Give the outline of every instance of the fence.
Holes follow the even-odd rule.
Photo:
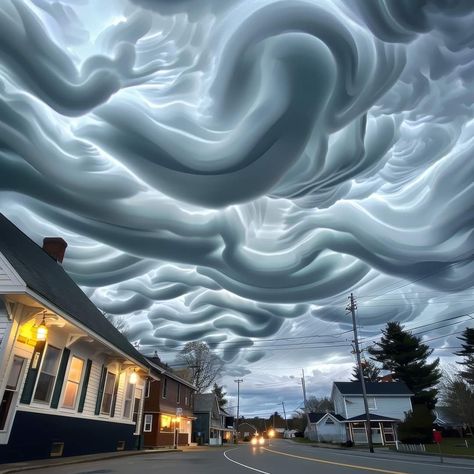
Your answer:
[[[399,451],[417,453],[425,452],[426,450],[425,445],[423,444],[407,444],[401,443],[398,441],[396,441],[396,447],[397,451]]]

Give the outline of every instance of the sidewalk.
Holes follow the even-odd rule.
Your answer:
[[[162,448],[138,450],[134,450],[114,452],[109,452],[86,455],[44,459],[14,463],[0,464],[0,474],[5,474],[10,473],[21,472],[38,469],[82,463],[122,457],[149,454],[165,453],[176,452],[182,452],[185,450],[194,449],[186,446],[184,449]]]

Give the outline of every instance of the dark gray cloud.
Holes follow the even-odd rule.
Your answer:
[[[188,340],[203,339],[227,362],[225,379],[232,377],[251,377],[262,368],[305,366],[322,380],[351,371],[350,322],[344,310],[348,293],[359,295],[359,316],[367,342],[378,336],[385,321],[398,320],[410,327],[427,325],[427,336],[440,355],[456,344],[455,336],[470,320],[462,317],[470,304],[474,271],[473,208],[474,95],[473,12],[472,1],[377,1],[263,0],[259,3],[235,0],[172,1],[120,0],[104,8],[100,1],[3,1],[0,9],[0,209],[38,243],[46,235],[60,234],[70,242],[64,266],[103,311],[128,322],[127,336],[147,354],[157,350],[169,361]],[[298,404],[293,381],[275,378]],[[433,323],[448,318],[453,322],[444,328]],[[249,406],[260,396],[249,389]]]

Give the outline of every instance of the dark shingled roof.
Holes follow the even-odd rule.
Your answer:
[[[412,396],[413,394],[404,382],[365,382],[367,395],[401,395]],[[334,382],[334,384],[343,395],[362,395],[362,387],[360,382]]]
[[[112,325],[69,276],[62,267],[39,246],[21,231],[0,212],[0,251],[6,258],[29,288],[59,308],[73,319],[104,339],[136,361],[148,367],[149,365],[146,360],[124,336]]]
[[[215,404],[216,404],[216,395],[213,393],[206,393],[204,394],[195,394],[194,399],[194,412],[212,412]]]
[[[369,413],[370,419],[370,421],[389,421],[394,422],[401,421],[398,419],[392,418],[372,413],[370,415]],[[361,422],[366,421],[366,415],[364,414],[360,414],[362,415],[355,416],[346,420],[348,422]]]

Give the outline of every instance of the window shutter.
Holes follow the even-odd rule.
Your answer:
[[[54,389],[51,402],[50,407],[56,409],[58,406],[65,375],[70,353],[70,349],[64,348],[61,359]]]
[[[114,391],[112,402],[111,411],[110,417],[114,417],[115,411],[116,403],[118,392],[119,384],[120,372],[119,372],[116,377]]]
[[[38,341],[36,344],[30,364],[28,372],[26,377],[22,394],[19,402],[26,404],[30,404],[33,394],[33,392],[41,363],[41,362],[45,347],[45,341]]]
[[[100,408],[102,400],[107,371],[106,365],[102,365],[101,375],[99,384],[97,397],[95,409],[95,415],[99,415],[100,413]]]
[[[78,412],[82,413],[84,408],[85,401],[90,375],[92,363],[92,360],[88,359],[86,365],[84,377],[78,406]]]

